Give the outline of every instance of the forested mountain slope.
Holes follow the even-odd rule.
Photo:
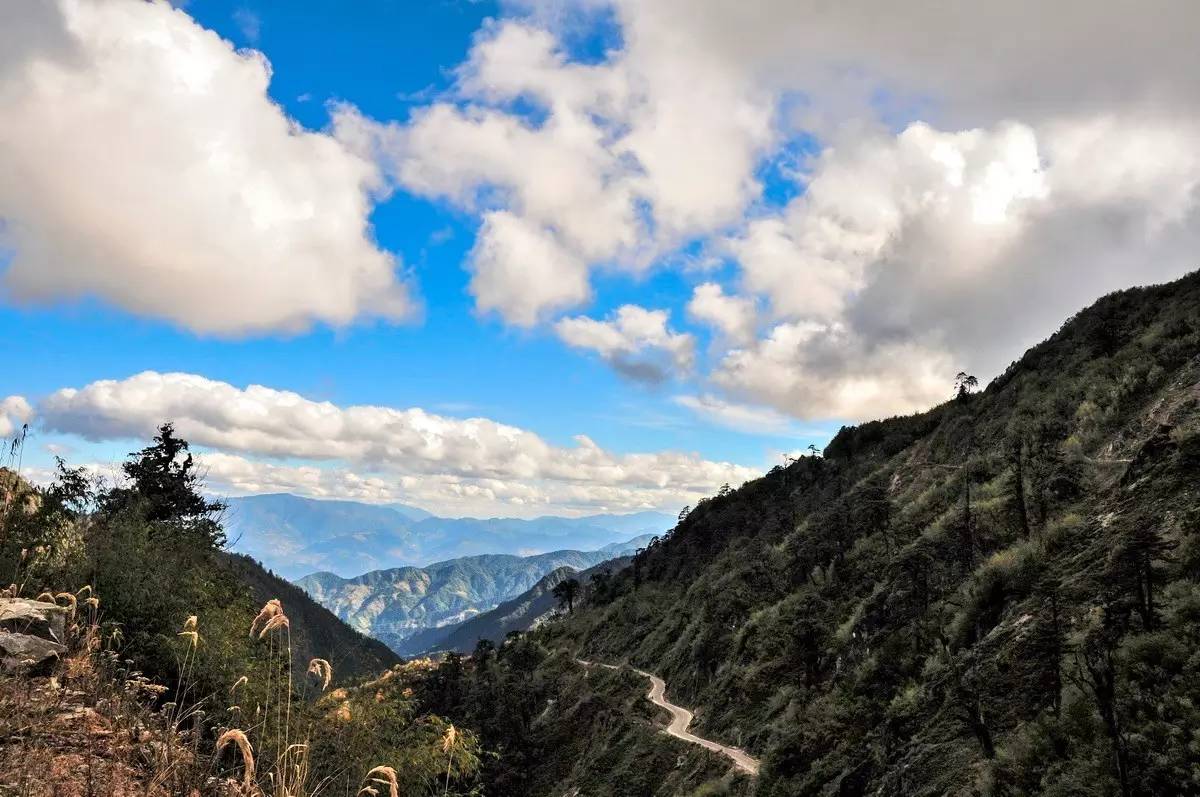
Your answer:
[[[255,604],[260,605],[273,598],[281,600],[293,622],[291,636],[293,664],[303,670],[314,657],[330,660],[337,681],[366,676],[373,676],[400,662],[400,658],[383,643],[358,632],[311,598],[301,589],[266,569],[249,557],[226,553],[222,558],[233,574],[248,590]]]
[[[1200,794],[1200,506],[1200,274],[1175,283],[1111,295],[1069,320],[1054,337],[1032,349],[980,393],[965,393],[925,413],[842,429],[821,457],[805,457],[698,507],[574,615],[529,636],[541,653],[498,657],[513,679],[524,670],[548,700],[580,695],[577,680],[564,687],[561,651],[596,661],[630,661],[665,678],[674,701],[696,708],[697,731],[763,756],[763,773],[749,788],[758,795],[1127,794]],[[552,712],[512,732],[466,707],[460,715],[481,729],[486,745],[507,744],[555,773],[569,770],[548,745],[559,722]],[[615,744],[661,744],[608,718],[588,731]],[[614,793],[668,793],[650,783],[641,790]]]
[[[427,647],[423,637],[415,645],[407,643],[409,638],[424,631],[456,624],[493,608],[500,602],[521,594],[549,572],[561,567],[584,569],[623,554],[632,553],[645,539],[640,537],[623,544],[596,551],[561,550],[532,556],[490,555],[463,557],[435,563],[422,568],[404,567],[374,571],[352,578],[343,578],[331,573],[314,573],[296,581],[297,585],[355,629],[381,640],[403,655],[416,655]]]
[[[452,651],[464,654],[472,652],[481,639],[499,645],[509,633],[526,631],[561,609],[559,599],[553,593],[555,586],[573,577],[586,590],[596,577],[600,583],[607,584],[613,575],[629,565],[631,558],[626,556],[606,561],[582,571],[566,566],[559,567],[548,573],[529,589],[517,596],[501,603],[494,608],[455,625],[426,630],[406,641],[408,648],[420,651]]]

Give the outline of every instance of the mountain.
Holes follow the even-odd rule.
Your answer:
[[[558,598],[553,595],[553,589],[560,583],[570,578],[578,580],[586,591],[597,573],[614,574],[626,568],[633,559],[628,556],[607,560],[580,572],[568,565],[554,569],[539,580],[533,587],[516,597],[501,603],[494,608],[459,623],[423,631],[406,640],[406,649],[423,652],[453,651],[462,654],[471,653],[482,638],[499,646],[510,632],[525,632],[561,611]]]
[[[222,558],[227,566],[252,595],[254,604],[261,605],[273,598],[281,601],[291,621],[290,629],[293,665],[302,673],[313,658],[324,658],[332,664],[337,681],[377,674],[401,661],[385,644],[355,630],[306,594],[303,590],[270,572],[245,555],[225,554]]]
[[[486,662],[466,663],[461,681],[436,680],[429,697],[458,723],[481,733],[485,748],[506,750],[487,776],[513,793],[748,794],[764,797],[815,795],[1152,795],[1200,793],[1195,751],[1200,721],[1200,294],[1200,272],[1175,283],[1113,294],[1081,312],[978,393],[966,392],[924,413],[844,427],[820,456],[805,457],[701,504],[615,578],[606,594],[506,645]],[[694,732],[762,758],[761,775],[709,781],[712,769],[670,769],[646,778],[645,763],[696,754],[681,742],[665,742],[650,715],[626,708],[639,687],[574,666],[575,659],[632,664],[663,677],[671,700],[695,710]]]
[[[607,552],[616,556],[631,551],[636,551],[637,549],[647,547],[656,535],[652,534],[644,534],[633,538],[624,542],[611,543],[597,549],[602,552]]]
[[[527,590],[549,572],[562,567],[582,570],[625,553],[631,553],[638,547],[635,542],[616,549],[589,552],[564,550],[524,557],[498,554],[455,558],[423,567],[404,567],[372,571],[353,578],[344,578],[328,572],[312,573],[295,583],[315,600],[357,630],[384,642],[401,655],[415,655],[427,647],[419,641],[415,647],[407,641],[420,632],[461,622]]]
[[[496,518],[484,519],[435,517],[425,511],[401,504],[376,505],[347,501],[320,500],[282,494],[229,498],[223,522],[233,549],[257,559],[286,578],[293,579],[318,570],[346,576],[403,564],[421,566],[458,557],[485,554],[525,555],[565,549],[592,550],[623,541],[632,536],[662,534],[674,520],[663,513],[643,512],[621,515],[604,514],[578,518],[548,516],[531,519]]]

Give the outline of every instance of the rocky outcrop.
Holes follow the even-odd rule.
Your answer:
[[[52,603],[18,598],[0,599],[0,632],[32,635],[60,643],[65,639],[65,632],[68,610]]]
[[[50,603],[16,598],[0,599],[0,673],[45,674],[67,650],[63,644],[68,610]]]

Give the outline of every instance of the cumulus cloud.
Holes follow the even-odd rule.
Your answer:
[[[869,419],[922,410],[949,397],[947,374],[952,374],[956,361],[943,351],[906,342],[873,345],[840,326],[809,322],[777,324],[766,338],[745,349],[736,349],[727,354],[712,374],[713,382],[730,394],[745,400],[773,406],[797,418]]]
[[[620,373],[632,379],[653,383],[665,381],[674,372],[688,372],[694,363],[695,343],[691,334],[673,332],[668,325],[668,313],[664,310],[650,310],[634,305],[623,305],[608,319],[603,321],[585,317],[564,318],[555,323],[555,331],[562,340],[573,347],[597,352]]]
[[[612,3],[628,49],[657,47],[666,59],[677,41],[687,43],[679,59],[704,53],[708,68],[778,91],[794,89],[805,93],[798,117],[809,128],[823,120],[869,115],[870,109],[899,113],[936,113],[936,121],[961,129],[1016,118],[1033,121],[1065,113],[1087,115],[1119,105],[1168,107],[1180,101],[1192,106],[1200,92],[1200,55],[1190,42],[1200,20],[1200,9],[1190,0],[1107,0],[1062,0],[1051,5],[1034,0],[949,4],[935,0],[918,0],[902,4],[879,0],[832,4],[821,0],[758,0],[750,5],[713,0],[616,0]],[[544,24],[554,24],[553,14],[538,14]]]
[[[590,295],[585,262],[562,245],[552,231],[530,225],[528,220],[506,211],[494,211],[486,215],[472,252],[472,277],[470,289],[481,312],[496,311],[512,324],[529,327],[551,311],[574,306]]]
[[[305,131],[268,97],[271,68],[260,52],[239,50],[167,3],[135,0],[13,0],[0,11],[0,117],[0,245],[13,255],[2,282],[14,299],[33,303],[93,296],[135,313],[162,318],[200,333],[235,334],[301,330],[316,322],[342,326],[361,318],[402,319],[413,313],[413,302],[398,274],[398,262],[373,242],[368,216],[383,184],[377,167],[327,134]]]
[[[757,315],[754,300],[748,297],[728,295],[718,283],[706,282],[695,287],[692,297],[687,306],[689,316],[716,329],[733,344],[744,344],[754,340],[757,322]]]
[[[568,509],[605,507],[615,510],[678,505],[708,494],[723,482],[739,483],[757,475],[753,469],[704,459],[695,453],[671,452],[615,454],[582,435],[569,447],[553,446],[533,432],[482,418],[455,419],[421,410],[365,405],[343,407],[262,386],[239,387],[191,374],[145,372],[123,380],[103,380],[78,388],[65,388],[48,395],[36,408],[44,429],[97,441],[147,437],[163,420],[171,420],[185,439],[236,459],[208,456],[208,466],[221,483],[246,491],[295,487],[309,494],[389,497],[388,483],[410,492],[419,488],[451,505],[457,495],[481,501],[491,500],[515,507],[541,505]]]
[[[733,394],[803,417],[865,418],[924,407],[943,399],[950,376],[962,367],[990,376],[1077,309],[1109,290],[1176,277],[1194,266],[1195,243],[1200,236],[1200,158],[1186,149],[1200,130],[1200,124],[1106,116],[1098,119],[1062,120],[1038,130],[1016,123],[949,133],[917,122],[894,136],[856,134],[829,147],[815,161],[804,192],[780,214],[754,221],[728,245],[741,265],[744,288],[766,298],[778,322],[765,340],[728,353],[714,372],[714,381]]]
[[[0,438],[8,438],[16,433],[22,425],[32,420],[34,414],[32,406],[23,396],[13,395],[0,400]]]
[[[967,4],[759,0],[750,6],[707,0],[617,0],[563,8],[530,0],[517,16],[485,27],[457,74],[454,94],[418,112],[408,125],[358,124],[400,185],[480,214],[484,220],[472,267],[479,305],[523,326],[586,300],[589,273],[596,268],[642,269],[669,260],[698,239],[734,262],[734,279],[695,286],[687,316],[718,331],[719,354],[709,382],[729,399],[762,404],[792,415],[852,418],[920,408],[938,400],[960,367],[988,376],[1074,311],[1108,290],[1180,275],[1191,266],[1197,240],[1195,140],[1200,127],[1200,54],[1188,38],[1200,23],[1200,8],[1188,0],[1161,0],[1152,9],[1125,0]],[[610,10],[620,32],[619,44],[597,61],[572,60],[567,46],[580,11]],[[763,163],[785,160],[798,136],[814,142],[818,154],[799,164],[794,199],[781,209],[764,200],[760,178]],[[492,240],[504,235],[486,214],[506,212],[545,243],[538,258]],[[611,343],[620,337],[591,321],[581,333]]]
[[[478,304],[519,326],[588,296],[576,283],[596,266],[639,272],[684,241],[739,222],[744,209],[760,191],[754,168],[774,137],[772,97],[719,68],[708,66],[697,42],[629,46],[598,65],[571,61],[554,32],[520,21],[509,20],[486,27],[457,73],[456,96],[419,110],[407,124],[378,123],[347,110],[337,119],[338,138],[381,159],[399,185],[416,194],[443,199],[484,217],[471,267]],[[507,231],[497,228],[490,211],[510,213],[516,224],[555,242],[536,259],[495,240]],[[566,285],[546,294],[522,292],[534,282]],[[519,284],[522,289],[492,290],[499,283]],[[521,103],[537,108],[536,114],[517,110]]]

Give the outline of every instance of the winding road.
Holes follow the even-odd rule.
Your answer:
[[[657,676],[641,670],[631,668],[636,673],[649,679],[651,684],[647,697],[652,703],[665,709],[671,714],[672,720],[664,732],[689,743],[695,744],[728,757],[737,768],[753,776],[758,776],[760,766],[759,761],[740,749],[697,736],[687,730],[693,719],[693,712],[687,709],[669,702],[665,696],[666,686],[665,681]],[[620,670],[621,666],[576,659],[577,663],[585,667],[597,666],[612,670]]]

